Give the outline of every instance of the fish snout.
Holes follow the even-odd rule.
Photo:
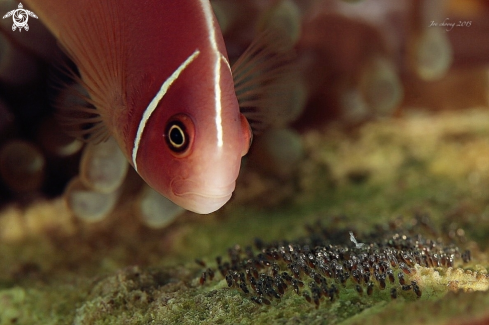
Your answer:
[[[198,182],[190,180],[175,179],[170,183],[171,190],[174,196],[173,201],[184,208],[195,213],[204,214],[212,213],[222,207],[230,199],[235,188],[235,182],[222,186],[215,186],[211,185],[207,186],[199,186]]]

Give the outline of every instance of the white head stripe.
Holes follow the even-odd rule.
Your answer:
[[[215,121],[217,133],[217,141],[218,147],[222,147],[223,145],[222,111],[220,77],[221,60],[224,60],[229,67],[229,64],[226,59],[219,51],[217,42],[216,37],[216,31],[214,27],[213,11],[210,2],[207,0],[201,0],[201,6],[204,13],[207,30],[208,37],[211,48],[215,56],[214,77],[215,91],[214,95],[215,99]]]
[[[160,89],[148,106],[144,112],[140,122],[134,142],[132,154],[132,159],[135,170],[138,171],[137,162],[136,160],[139,148],[139,145],[147,122],[155,110],[157,106],[172,84],[179,76],[184,69],[200,54],[200,51],[197,49],[177,68],[167,80],[165,80]]]

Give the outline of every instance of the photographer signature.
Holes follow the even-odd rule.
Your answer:
[[[472,21],[464,21],[460,20],[457,22],[452,22],[448,19],[450,18],[444,18],[446,19],[442,22],[438,23],[434,21],[431,21],[429,27],[445,27],[445,29],[448,33],[450,31],[455,27],[470,27],[472,23]]]

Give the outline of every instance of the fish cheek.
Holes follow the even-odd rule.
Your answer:
[[[170,195],[169,187],[171,170],[168,166],[172,157],[163,138],[161,137],[162,132],[148,132],[143,135],[138,154],[138,172],[148,185],[165,196]],[[159,134],[159,137],[154,135]]]

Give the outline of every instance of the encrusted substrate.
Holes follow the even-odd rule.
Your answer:
[[[206,217],[187,214],[166,229],[154,230],[141,226],[129,208],[131,199],[129,194],[112,217],[98,224],[83,224],[69,216],[62,201],[40,201],[29,207],[6,207],[0,216],[0,324],[300,324],[388,324],[399,323],[460,324],[483,323],[489,319],[486,269],[489,265],[486,254],[489,229],[487,203],[489,194],[489,113],[483,109],[434,115],[409,114],[401,119],[372,122],[347,135],[336,127],[304,134],[306,159],[294,173],[294,180],[287,181],[255,176],[251,168],[243,174],[234,200],[220,212]],[[209,267],[217,269],[215,256],[227,256],[227,247],[253,245],[254,238],[259,237],[268,242],[285,239],[289,241],[306,234],[304,226],[320,219],[325,227],[355,231],[359,241],[365,240],[359,235],[372,232],[374,223],[384,225],[410,223],[415,213],[427,213],[439,235],[472,252],[472,259],[468,264],[459,262],[452,268],[414,266],[416,272],[411,277],[423,292],[419,299],[413,291],[398,290],[396,299],[392,299],[389,285],[385,290],[375,289],[372,295],[358,293],[351,279],[333,301],[322,300],[318,308],[289,288],[280,299],[270,299],[270,305],[256,303],[238,287],[230,287],[217,271],[213,280],[206,278],[204,285],[199,284],[202,271]],[[206,263],[206,268],[194,263],[196,258]],[[271,201],[285,203],[269,208]],[[264,195],[268,200],[253,200]]]

